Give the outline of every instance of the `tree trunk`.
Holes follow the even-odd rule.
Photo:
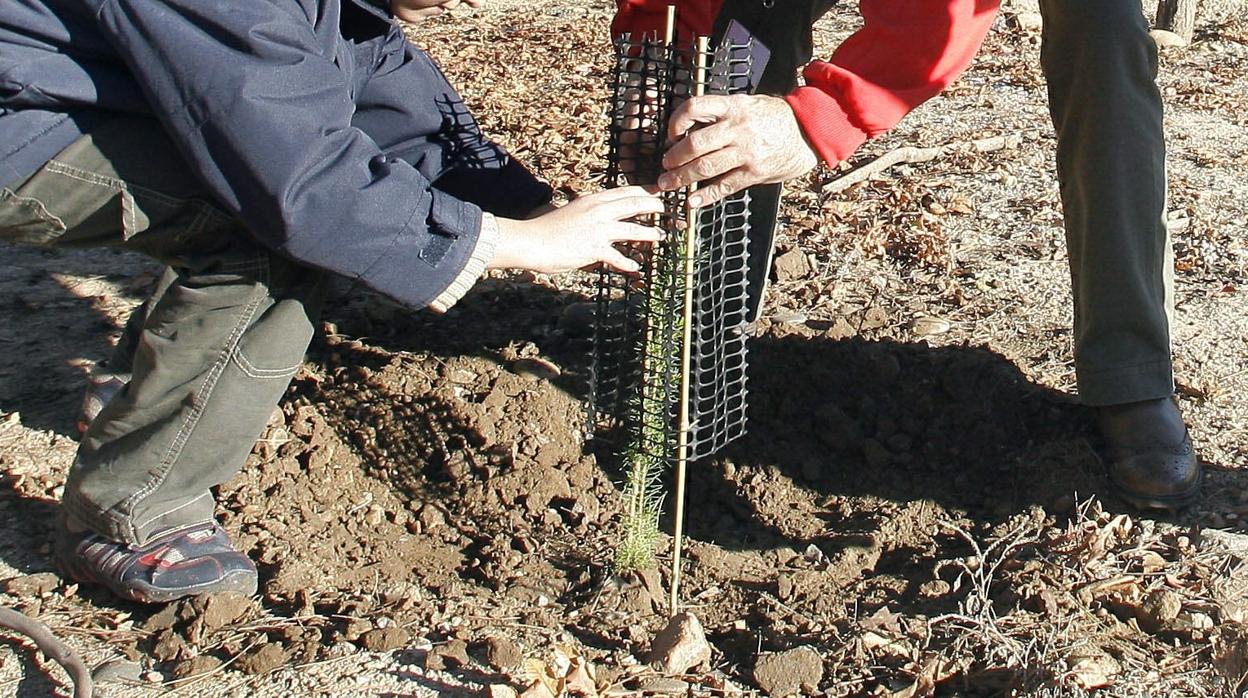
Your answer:
[[[1173,32],[1190,42],[1194,29],[1198,0],[1159,0],[1156,21],[1157,28]]]

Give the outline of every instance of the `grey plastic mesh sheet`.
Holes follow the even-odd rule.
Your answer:
[[[632,451],[627,457],[644,457],[664,466],[679,458],[681,383],[688,380],[688,429],[685,435],[688,461],[708,456],[745,433],[747,397],[747,288],[749,197],[745,191],[696,212],[692,236],[686,235],[686,191],[664,193],[665,211],[652,222],[666,233],[665,242],[632,250],[643,266],[639,276],[603,270],[598,278],[592,364],[591,425],[595,436]],[[751,62],[751,44],[725,44],[705,55],[705,72],[695,70],[697,56],[690,46],[669,45],[659,40],[626,38],[616,41],[609,139],[608,187],[657,181],[670,112],[696,90],[692,82],[701,73],[704,94],[729,94],[748,91]],[[689,344],[688,375],[682,370],[686,336]],[[692,264],[686,258],[686,238],[692,238]]]

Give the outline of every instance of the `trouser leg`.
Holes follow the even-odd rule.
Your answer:
[[[716,41],[724,36],[731,21],[737,21],[770,50],[770,58],[755,92],[762,94],[784,95],[796,88],[798,71],[811,60],[813,49],[812,25],[835,4],[836,0],[800,0],[795,2],[754,0],[725,0],[714,30]],[[751,322],[759,318],[773,255],[778,214],[782,193],[782,184],[768,184],[749,188],[750,210],[748,229],[747,320]]]
[[[177,278],[177,272],[172,268],[166,266],[150,292],[148,298],[131,312],[111,356],[107,361],[104,367],[109,374],[127,376],[131,373],[134,355],[146,320],[151,310]]]
[[[107,536],[134,545],[143,544],[156,532],[200,523],[213,517],[214,503],[209,489],[236,474],[300,363],[309,342],[322,287],[322,275],[272,255],[255,243],[237,222],[207,204],[200,188],[153,121],[121,119],[104,125],[66,149],[39,172],[0,198],[0,237],[57,246],[118,246],[145,252],[173,269],[163,292],[153,299],[135,343],[131,381],[90,424],[66,483],[63,505],[74,519]]]
[[[1157,52],[1137,0],[1041,0],[1044,23],[1042,62],[1049,90],[1050,109],[1058,138],[1058,174],[1061,186],[1074,301],[1074,353],[1080,398],[1088,405],[1111,405],[1164,397],[1174,391],[1169,331],[1174,270],[1166,221],[1166,188],[1162,104],[1156,84]]]

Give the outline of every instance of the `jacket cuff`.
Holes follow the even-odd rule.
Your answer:
[[[816,87],[804,86],[785,96],[785,100],[792,108],[801,128],[821,159],[831,167],[851,156],[869,137],[866,132],[852,123],[847,112],[835,97]]]
[[[500,237],[500,231],[496,218],[488,213],[482,213],[481,226],[476,245],[467,263],[447,288],[442,291],[428,306],[432,310],[439,313],[444,313],[461,299],[483,274],[486,266],[494,257]]]

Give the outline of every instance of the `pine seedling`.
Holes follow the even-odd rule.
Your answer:
[[[650,222],[665,231],[664,242],[633,250],[643,264],[640,278],[607,270],[600,271],[595,318],[590,423],[596,434],[612,440],[624,468],[624,531],[614,558],[617,570],[653,569],[668,470],[676,470],[672,602],[675,613],[683,519],[684,468],[688,462],[709,455],[745,432],[745,350],[748,195],[742,193],[699,211],[686,206],[690,190],[664,193],[665,211]],[[710,53],[703,38],[694,48],[676,46],[669,31],[666,40],[617,41],[607,179],[609,186],[655,181],[658,177],[664,137],[672,105],[707,88],[722,95],[733,91],[738,71],[749,71],[748,45],[745,59],[736,58],[732,46]]]

